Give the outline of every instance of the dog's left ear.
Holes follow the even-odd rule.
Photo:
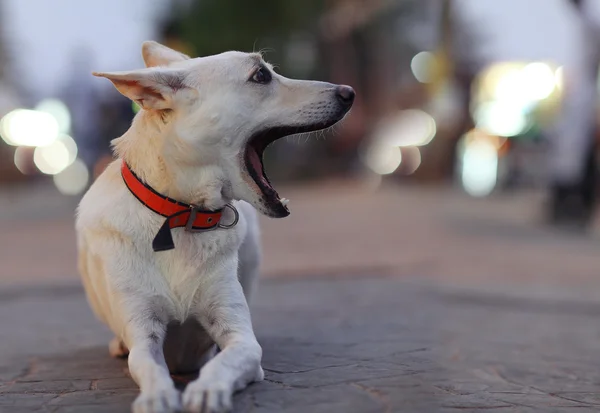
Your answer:
[[[153,41],[145,41],[142,45],[142,54],[146,67],[166,66],[172,63],[180,61],[189,60],[190,57],[173,49]]]
[[[111,81],[120,93],[134,101],[144,109],[157,110],[172,109],[175,95],[178,91],[187,87],[184,82],[184,76],[181,72],[170,69],[149,68],[134,71],[105,73],[93,72],[94,76],[107,78]]]

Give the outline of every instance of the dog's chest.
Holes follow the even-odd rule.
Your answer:
[[[175,248],[172,250],[155,253],[154,263],[168,285],[169,292],[177,307],[176,311],[180,317],[184,317],[190,307],[199,288],[208,283],[213,282],[214,275],[214,269],[220,267],[219,263],[229,259],[238,247],[237,235],[235,231],[216,231],[196,234],[187,232],[183,229],[173,229],[172,234]]]

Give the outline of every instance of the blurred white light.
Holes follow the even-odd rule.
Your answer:
[[[75,141],[71,136],[64,134],[58,136],[57,142],[58,141],[60,141],[67,149],[69,153],[69,161],[68,163],[69,165],[73,163],[77,157],[78,151],[77,145]]]
[[[31,148],[25,147],[17,147],[14,154],[14,164],[17,169],[23,174],[27,174],[31,172]]]
[[[507,102],[497,102],[489,102],[481,105],[475,110],[474,117],[476,126],[490,134],[506,137],[516,136],[524,132],[528,126],[527,118],[520,108]]]
[[[10,112],[4,116],[0,119],[0,136],[4,141],[6,143],[9,145],[18,146],[9,138],[8,133],[8,125],[10,122],[10,118],[15,115],[12,113],[14,112]]]
[[[10,145],[17,146],[42,146],[49,145],[55,141],[59,134],[59,127],[58,123],[54,117],[48,113],[24,109],[17,109],[4,116],[0,122],[0,134],[5,142]]]
[[[89,172],[84,162],[77,158],[71,165],[61,172],[53,176],[53,180],[55,185],[60,192],[66,195],[76,195],[82,193],[88,185],[89,177]]]
[[[536,100],[542,100],[548,98],[554,90],[556,86],[555,75],[551,68],[546,64],[539,62],[534,63],[530,63],[522,69],[523,84],[528,88],[526,89],[531,99]]]
[[[404,147],[411,146],[423,146],[429,144],[436,134],[436,123],[432,116],[421,110],[415,109],[402,111],[397,117],[384,121],[375,134],[376,138],[390,146]]]
[[[423,51],[414,56],[411,62],[411,70],[414,76],[419,82],[423,83],[427,83],[432,81],[432,69],[435,64],[435,59],[434,55],[430,52]]]
[[[401,150],[402,154],[401,171],[404,175],[410,175],[414,174],[421,164],[422,160],[421,153],[418,147],[403,147]]]
[[[69,133],[71,126],[71,116],[70,112],[68,108],[62,101],[55,99],[47,99],[38,103],[35,109],[38,111],[50,114],[55,118],[58,124],[60,134],[61,133]]]
[[[557,88],[562,89],[563,89],[564,81],[564,68],[561,66],[556,69],[554,73],[554,77],[555,83]]]
[[[555,74],[547,64],[539,62],[527,64],[521,69],[514,67],[506,70],[499,78],[494,89],[494,99],[512,105],[517,106],[522,110],[527,110],[541,100],[548,98],[556,88],[556,79]]]
[[[62,171],[70,165],[71,155],[67,146],[62,140],[57,140],[50,145],[37,147],[34,152],[34,162],[37,168],[44,174],[54,175]]]
[[[473,196],[485,196],[491,193],[496,185],[497,181],[498,165],[498,156],[496,148],[492,142],[484,139],[469,140],[465,145],[462,155],[462,167],[461,176],[462,184],[466,192]]]
[[[392,174],[399,166],[402,160],[402,156],[400,148],[394,146],[390,146],[379,143],[375,143],[368,148],[364,157],[364,161],[367,166],[376,173],[382,175]]]
[[[495,86],[493,95],[495,100],[500,101],[508,101],[513,102],[517,101],[521,104],[529,100],[526,90],[526,85],[523,84],[523,79],[521,71],[516,68],[512,68],[505,71],[499,78]]]

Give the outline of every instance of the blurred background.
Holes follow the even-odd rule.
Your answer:
[[[137,109],[107,82],[91,77],[91,70],[116,71],[141,67],[140,45],[151,38],[196,57],[228,50],[259,51],[287,77],[319,79],[354,86],[358,98],[349,116],[324,137],[290,137],[279,142],[266,153],[270,176],[292,196],[292,216],[287,223],[267,221],[265,232],[267,247],[278,244],[279,234],[293,234],[294,254],[267,258],[266,273],[303,272],[307,257],[321,254],[323,262],[312,260],[313,269],[378,267],[394,272],[408,271],[398,262],[443,262],[440,253],[462,264],[481,260],[482,268],[505,263],[507,247],[534,266],[530,273],[543,267],[556,268],[551,258],[536,259],[535,248],[543,255],[547,245],[531,241],[553,237],[560,252],[573,243],[574,234],[585,233],[593,240],[595,232],[596,155],[600,4],[590,0],[325,0],[244,2],[236,0],[106,0],[99,2],[27,0],[1,0],[0,5],[0,209],[4,260],[15,264],[4,269],[3,279],[23,279],[39,272],[39,277],[75,277],[72,219],[75,203],[111,159],[109,143],[127,129]],[[467,229],[487,233],[463,241],[463,252],[450,252],[460,237],[448,231],[446,239],[435,233],[448,230],[448,214]],[[329,231],[329,239],[341,252],[328,256],[302,237],[314,236],[314,231]],[[533,231],[525,246],[500,237],[510,226],[512,235],[523,241],[522,229]],[[349,229],[344,220],[355,221],[364,214],[364,229]],[[303,215],[320,214],[314,228],[306,229]],[[549,228],[568,230],[563,236]],[[366,208],[376,213],[360,214]]]

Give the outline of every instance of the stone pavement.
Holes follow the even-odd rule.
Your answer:
[[[599,242],[596,233],[586,237],[561,234],[541,228],[535,221],[539,196],[526,194],[475,201],[445,189],[391,188],[375,193],[342,185],[280,191],[292,200],[292,216],[286,220],[264,222],[265,276],[252,310],[256,331],[264,350],[265,381],[236,396],[236,412],[427,412],[591,412],[600,409],[600,299]],[[0,300],[0,412],[127,412],[137,392],[124,362],[107,357],[108,331],[92,317],[75,275],[71,225],[72,201],[57,200],[40,188],[41,200],[30,201],[24,194],[12,193],[10,202],[0,196],[0,259],[2,263]],[[43,200],[46,209],[42,215],[34,213]],[[177,377],[182,387],[187,378]]]
[[[524,300],[507,297],[494,297],[488,300],[475,294],[425,287],[418,283],[391,277],[370,277],[366,275],[352,278],[272,279],[263,284],[254,312],[257,335],[264,349],[265,381],[254,385],[236,397],[236,412],[424,412],[451,412],[492,410],[502,412],[593,412],[600,407],[600,369],[597,362],[600,351],[599,303],[558,302],[551,300]],[[106,344],[110,336],[91,316],[80,289],[74,285],[7,290],[1,300],[1,352],[4,365],[1,370],[0,412],[127,412],[138,390],[127,375],[126,362],[108,358]]]

